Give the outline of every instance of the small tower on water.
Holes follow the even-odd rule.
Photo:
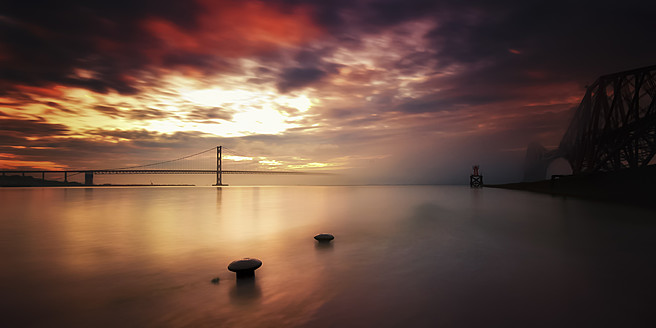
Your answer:
[[[482,188],[483,186],[483,176],[479,174],[479,165],[475,165],[471,168],[473,168],[473,174],[470,175],[470,187],[473,188]]]

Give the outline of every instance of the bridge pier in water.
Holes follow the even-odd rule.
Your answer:
[[[483,186],[483,176],[479,174],[479,166],[474,164],[473,169],[473,174],[470,175],[470,187],[473,188],[482,188]]]
[[[93,178],[94,172],[92,171],[85,171],[85,185],[93,185]]]

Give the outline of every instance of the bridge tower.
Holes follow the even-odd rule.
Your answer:
[[[216,149],[216,182],[215,186],[225,186],[222,182],[222,146],[217,146]]]

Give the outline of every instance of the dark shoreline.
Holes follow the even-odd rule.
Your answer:
[[[654,192],[656,188],[656,165],[651,165],[643,168],[621,170],[623,171],[598,173],[578,176],[558,176],[551,180],[490,185],[485,185],[485,187],[517,190],[543,193],[556,196],[573,197],[584,199],[627,204],[656,209],[656,198]]]
[[[0,187],[53,187],[83,186],[85,185],[77,182],[68,182],[48,180],[44,180],[30,176],[14,175],[2,175],[0,178]]]
[[[155,187],[160,186],[196,186],[192,184],[113,184],[87,185],[76,182],[67,182],[48,180],[44,180],[30,176],[10,175],[12,176],[0,176],[0,187],[115,187],[138,186],[151,186]]]

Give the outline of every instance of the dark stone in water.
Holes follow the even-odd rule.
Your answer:
[[[219,277],[215,277],[217,278],[213,278],[211,281],[211,283],[216,284],[218,284],[220,279]]]
[[[313,236],[315,237],[313,238],[320,242],[329,242],[333,240],[334,238],[335,237],[331,234],[324,233]]]
[[[237,274],[237,278],[252,277],[254,276],[254,271],[262,265],[262,263],[259,259],[243,258],[245,259],[233,261],[229,265],[227,269]]]

